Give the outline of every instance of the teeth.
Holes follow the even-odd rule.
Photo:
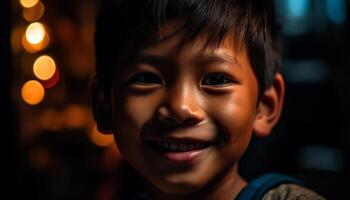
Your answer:
[[[177,151],[187,151],[196,149],[200,149],[200,148],[204,147],[205,144],[203,143],[194,143],[188,142],[184,143],[168,142],[164,141],[160,141],[156,143],[157,145],[166,150]]]
[[[178,149],[178,145],[174,143],[171,143],[170,145],[170,149],[175,151],[176,150]]]
[[[186,151],[184,150],[188,149],[186,144],[182,143],[179,145],[180,152],[181,151]]]

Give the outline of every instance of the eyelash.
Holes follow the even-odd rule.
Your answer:
[[[131,79],[127,80],[129,84],[163,84],[162,79],[157,75],[153,73],[145,72],[135,74]],[[202,81],[201,84],[207,86],[212,86],[217,87],[229,85],[233,83],[234,82],[230,77],[229,79],[226,75],[215,73],[207,75]]]
[[[129,85],[130,84],[162,84],[162,81],[160,77],[159,79],[159,76],[153,73],[145,72],[135,74],[131,79],[128,80]]]
[[[235,82],[230,78],[229,79],[226,75],[215,73],[214,73],[206,76],[204,80],[203,80],[201,84],[207,86],[211,86],[218,87],[223,86],[230,85]],[[216,82],[214,81],[218,81],[215,83],[210,83],[210,80]],[[216,78],[216,80],[214,79],[212,78]],[[211,78],[213,79],[210,79]]]

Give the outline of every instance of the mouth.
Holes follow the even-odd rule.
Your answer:
[[[207,142],[198,140],[188,139],[180,140],[147,140],[146,143],[153,151],[164,159],[174,164],[193,164],[200,159],[209,148],[212,144],[211,142]]]
[[[201,142],[195,142],[185,141],[181,142],[163,141],[151,141],[148,143],[150,143],[152,147],[159,150],[160,151],[179,152],[184,152],[198,150],[203,149],[211,145],[209,144],[211,143]]]

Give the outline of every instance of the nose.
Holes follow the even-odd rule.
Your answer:
[[[204,120],[205,116],[203,109],[201,108],[199,99],[196,91],[195,90],[193,85],[183,82],[172,87],[167,90],[164,103],[158,110],[158,119],[162,122],[170,124],[185,125],[192,125],[197,124]]]

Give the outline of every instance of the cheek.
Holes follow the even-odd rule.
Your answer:
[[[114,118],[116,122],[117,127],[124,127],[131,128],[138,131],[144,126],[147,121],[151,120],[155,113],[156,112],[160,94],[152,94],[150,95],[144,95],[140,96],[134,95],[123,95],[120,101],[115,105],[114,112],[115,116]]]
[[[141,96],[119,95],[120,99],[115,99],[113,106],[113,126],[115,135],[115,139],[121,153],[128,162],[141,171],[144,171],[143,166],[145,166],[145,160],[142,159],[143,157],[140,152],[143,152],[140,138],[140,134],[142,129],[147,122],[151,120],[157,107],[157,101],[155,101],[158,97],[153,95]]]
[[[133,146],[136,151],[136,147],[140,146],[140,133],[145,124],[151,120],[157,108],[159,96],[156,92],[155,94],[145,95],[130,95],[124,94],[120,95],[118,100],[116,95],[115,98],[116,100],[113,105],[113,126],[117,143],[122,152],[128,150],[126,151],[130,151],[128,147]]]
[[[212,108],[216,108],[212,112],[213,119],[222,133],[225,140],[224,142],[237,143],[245,143],[241,140],[249,141],[253,128],[254,121],[256,112],[256,96],[251,94],[246,88],[242,87],[240,88],[236,88],[231,94],[226,96],[222,98],[213,98],[213,101],[210,102]]]

